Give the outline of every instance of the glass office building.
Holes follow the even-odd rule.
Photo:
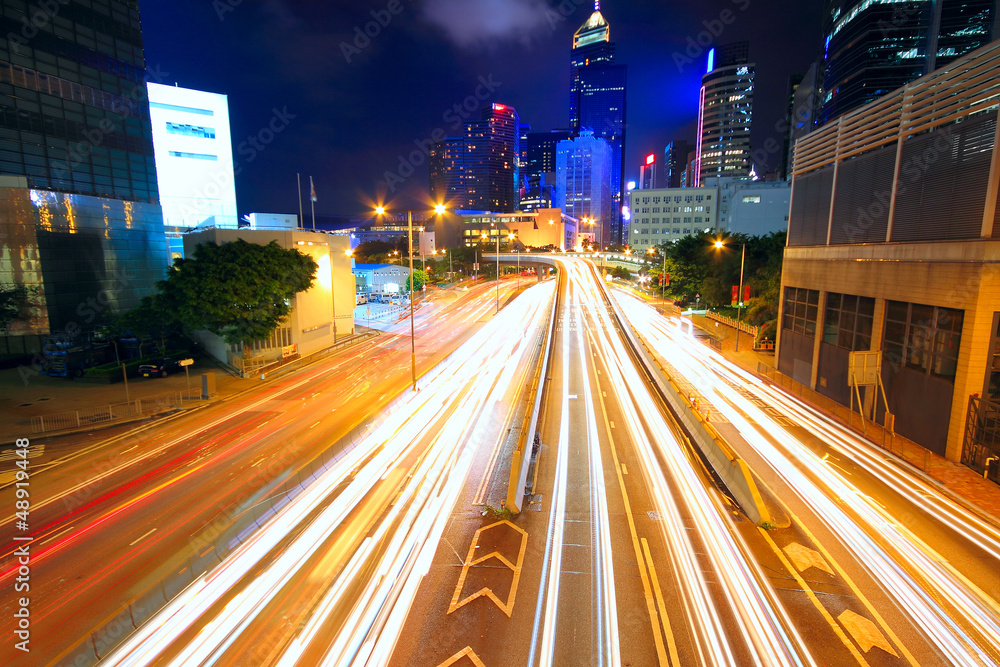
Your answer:
[[[998,36],[998,0],[918,0],[906,2],[895,0],[828,0],[824,13],[825,65],[821,118],[821,124],[868,103],[985,45]]]
[[[0,7],[0,137],[0,281],[39,288],[31,317],[14,322],[10,333],[47,333],[51,331],[92,328],[111,312],[133,308],[164,277],[168,261],[152,141],[138,0],[95,0],[51,3],[47,10],[25,0],[4,0]]]
[[[704,185],[707,178],[720,177],[745,178],[750,176],[752,168],[750,157],[750,133],[752,121],[755,69],[748,57],[749,43],[745,41],[719,47],[711,51],[709,57],[708,73],[703,76],[698,120],[697,155],[694,178],[696,185]]]

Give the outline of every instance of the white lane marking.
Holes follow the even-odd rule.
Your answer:
[[[135,540],[128,545],[130,546],[134,546],[134,545],[150,535],[158,529],[154,528],[149,531]]]

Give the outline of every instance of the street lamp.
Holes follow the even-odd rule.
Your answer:
[[[741,243],[741,259],[740,278],[737,296],[737,333],[735,345],[735,352],[739,352],[739,344],[741,329],[740,330],[741,311],[743,303],[743,287],[745,259],[745,249],[746,243]],[[725,245],[722,240],[716,240],[714,244],[716,249],[722,249]]]
[[[520,265],[519,252],[514,244],[514,240],[516,239],[516,235],[513,233],[508,233],[508,239],[510,243],[511,249],[517,256],[517,277],[516,290],[520,289],[519,288],[520,270]]]
[[[408,241],[409,267],[409,294],[408,294],[410,310],[411,346],[411,377],[413,390],[416,391],[415,346],[414,300],[415,278],[413,264],[413,234],[412,211],[407,209]],[[386,210],[384,206],[378,205],[375,210],[376,216],[381,216],[385,214]],[[445,212],[444,206],[439,204],[434,207],[434,212],[439,215]]]

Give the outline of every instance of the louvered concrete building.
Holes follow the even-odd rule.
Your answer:
[[[996,41],[824,126],[796,142],[788,241],[784,256],[777,358],[780,370],[831,398],[848,405],[848,358],[851,351],[881,351],[883,382],[897,432],[929,449],[981,471],[987,457],[1000,453],[1000,294],[1000,221],[997,192],[1000,179],[1000,152],[997,147],[1000,100],[1000,41]]]

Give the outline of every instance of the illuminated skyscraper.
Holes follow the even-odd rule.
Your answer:
[[[431,147],[429,156],[430,192],[432,200],[436,203],[444,203],[448,208],[465,207],[467,198],[464,181],[465,147],[465,140],[464,136],[447,137]]]
[[[717,177],[745,178],[750,176],[752,166],[750,158],[750,134],[753,106],[754,78],[754,65],[749,62],[749,42],[737,42],[709,51],[708,72],[703,76],[699,107],[694,185],[703,185],[706,178]]]
[[[519,145],[519,118],[515,109],[507,105],[495,103],[483,109],[483,119],[466,123],[465,146],[464,185],[466,200],[466,209],[496,212],[512,212],[517,210]]]
[[[595,136],[590,130],[582,130],[579,136],[571,140],[560,141],[557,148],[556,167],[556,208],[560,208],[565,214],[578,220],[585,218],[595,219],[601,231],[591,230],[584,226],[580,228],[580,233],[594,232],[594,236],[605,245],[616,241],[607,237],[608,225],[604,222],[613,216],[613,198],[609,178],[612,167],[612,149],[607,141]]]
[[[824,123],[872,101],[985,45],[1000,36],[1000,2],[996,0],[917,0],[906,2],[887,0],[827,0],[824,16],[825,71],[822,77],[824,94],[820,121]]]
[[[594,136],[604,139],[611,147],[612,165],[610,174],[613,212],[606,224],[605,243],[620,243],[622,236],[621,208],[623,203],[627,67],[615,63],[615,45],[610,40],[610,27],[600,11],[599,2],[595,2],[595,11],[574,35],[571,59],[570,121],[572,132],[577,136],[584,129],[593,130]]]

